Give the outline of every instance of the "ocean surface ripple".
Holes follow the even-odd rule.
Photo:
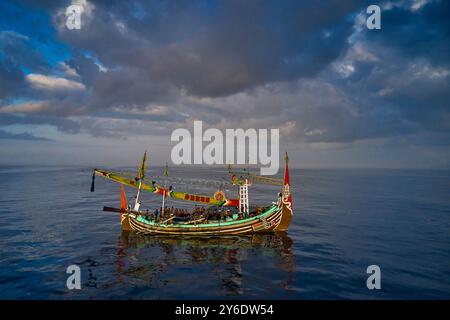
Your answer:
[[[118,215],[101,211],[104,206],[117,206],[119,202],[119,185],[96,177],[96,192],[90,193],[91,168],[0,166],[0,299],[450,299],[450,172],[435,170],[291,170],[294,210],[293,221],[287,233],[239,237],[224,237],[198,238],[145,236],[121,231]],[[221,186],[231,198],[236,192],[228,182],[226,170],[198,168],[191,169],[171,168],[168,184],[173,184],[176,190],[211,194]],[[276,200],[279,187],[254,185],[250,192],[250,202],[265,205]],[[81,267],[82,285],[81,290],[68,290],[66,268],[73,263]],[[367,266],[376,264],[381,268],[381,290],[367,290]],[[153,208],[161,205],[161,199],[146,193],[143,199],[144,205]],[[148,168],[160,181],[163,168]],[[126,188],[128,198],[134,196],[134,190]],[[190,206],[169,201],[169,206]]]

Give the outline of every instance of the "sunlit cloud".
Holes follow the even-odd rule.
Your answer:
[[[39,74],[29,74],[26,76],[26,80],[31,87],[35,89],[44,90],[84,90],[86,87],[82,83],[64,78]]]
[[[49,106],[48,102],[25,102],[27,103],[23,103],[14,105],[8,105],[1,107],[0,108],[0,113],[1,113],[8,114],[6,113],[17,114],[38,113],[43,112],[48,110]]]

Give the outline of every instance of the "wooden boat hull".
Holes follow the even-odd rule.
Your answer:
[[[286,231],[292,219],[292,212],[291,203],[280,197],[277,204],[270,207],[263,213],[257,216],[241,220],[217,223],[199,224],[195,225],[189,224],[162,224],[146,220],[143,215],[137,215],[133,213],[122,213],[121,223],[124,230],[133,231],[146,234],[181,235],[209,236],[216,235],[249,234],[273,232],[278,231]]]

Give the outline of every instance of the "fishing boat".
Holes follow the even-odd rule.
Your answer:
[[[232,185],[238,188],[238,196],[235,200],[228,198],[223,190],[218,190],[211,196],[194,194],[177,191],[171,186],[167,188],[150,179],[146,179],[146,164],[147,156],[145,152],[136,176],[99,169],[94,169],[92,177],[91,191],[94,191],[95,176],[100,176],[120,184],[120,208],[104,206],[103,211],[119,213],[121,225],[123,230],[147,234],[205,236],[231,235],[238,234],[249,234],[287,231],[292,219],[293,213],[287,153],[285,159],[284,179],[279,179],[270,177],[251,174],[249,170],[235,171],[229,165],[228,169]],[[250,206],[249,199],[249,187],[255,183],[278,185],[282,187],[275,201],[265,206]],[[150,192],[156,195],[162,196],[162,206],[153,210],[144,210],[140,199],[142,191]],[[201,211],[198,207],[192,212],[165,207],[168,199],[190,202],[202,206]],[[128,204],[123,185],[138,189],[132,204]],[[168,177],[168,169],[167,164],[163,175]]]

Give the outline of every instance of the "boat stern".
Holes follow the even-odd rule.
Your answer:
[[[129,219],[129,214],[127,213],[121,213],[121,222],[122,230],[127,231],[132,231],[132,230]]]
[[[292,208],[292,203],[282,196],[281,196],[279,200],[280,202],[279,206],[282,211],[281,218],[280,222],[274,230],[277,231],[287,231],[288,228],[292,220],[293,213]]]
[[[292,196],[290,186],[290,180],[288,162],[289,159],[286,151],[285,158],[285,165],[284,178],[283,189],[280,194],[279,201],[279,205],[282,211],[282,217],[280,222],[275,229],[277,231],[286,231],[292,220],[293,211],[292,206]]]

